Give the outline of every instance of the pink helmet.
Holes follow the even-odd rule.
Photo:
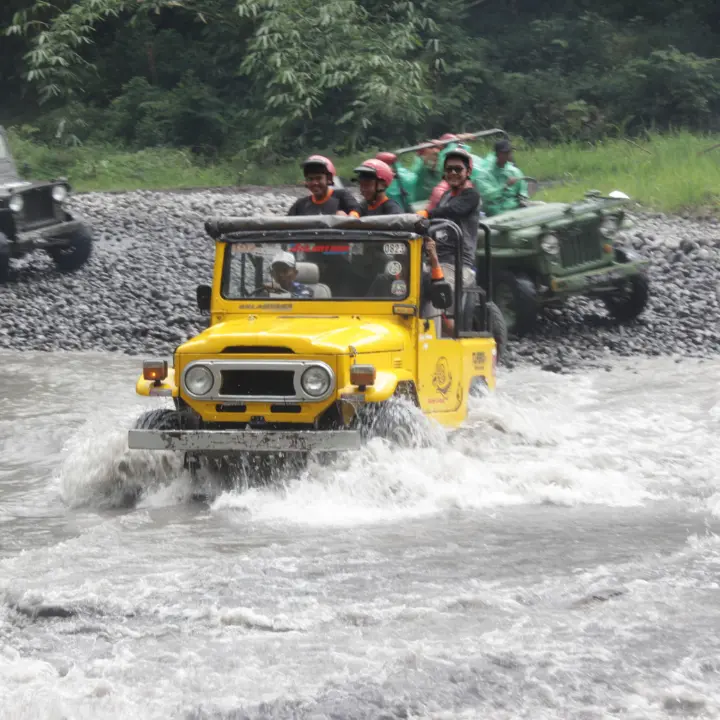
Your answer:
[[[444,133],[440,138],[441,141],[450,140],[457,140],[458,138],[457,134],[451,133]]]
[[[393,164],[397,161],[397,157],[394,153],[386,151],[381,151],[376,154],[375,158],[385,163],[389,166]]]
[[[354,168],[354,172],[359,175],[364,174],[372,175],[379,180],[384,181],[387,187],[392,183],[394,176],[392,169],[384,162],[376,158],[365,160],[360,166]]]
[[[312,166],[323,169],[328,175],[331,182],[336,173],[335,168],[331,160],[326,157],[319,155],[311,155],[302,163],[302,167],[305,172],[307,172],[308,168]]]

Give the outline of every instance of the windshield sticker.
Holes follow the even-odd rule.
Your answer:
[[[391,294],[395,296],[403,296],[406,294],[407,288],[406,282],[402,280],[394,280],[391,286]]]
[[[386,273],[391,276],[399,276],[402,272],[402,264],[397,261],[389,261],[386,266]]]
[[[244,243],[234,243],[231,245],[233,253],[250,253],[255,252],[258,248],[258,246],[254,244]]]
[[[244,304],[238,305],[238,310],[291,310],[293,306],[292,303],[253,303],[251,304]]]
[[[296,253],[300,252],[311,253],[336,254],[346,254],[350,252],[350,248],[349,244],[319,244],[311,243],[307,244],[299,243],[289,244],[288,251]]]
[[[383,248],[385,254],[389,256],[396,255],[405,255],[407,251],[406,245],[399,243],[386,243]]]

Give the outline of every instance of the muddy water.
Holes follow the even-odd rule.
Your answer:
[[[720,362],[633,361],[593,375],[559,376],[535,370],[504,371],[495,397],[476,402],[467,427],[427,450],[398,451],[378,442],[330,467],[315,467],[277,487],[222,494],[209,505],[190,501],[190,485],[177,459],[125,450],[125,432],[139,412],[162,403],[134,396],[135,359],[98,355],[34,355],[2,353],[0,436],[0,717],[5,718],[523,718],[720,717],[720,522]],[[146,489],[137,507],[125,507],[122,500],[137,486]]]

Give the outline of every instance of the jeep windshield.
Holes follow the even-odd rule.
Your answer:
[[[409,293],[409,244],[405,240],[386,242],[377,240],[355,241],[330,239],[319,242],[231,242],[226,249],[222,283],[222,297],[230,300],[250,298],[291,298],[295,300],[404,300]]]

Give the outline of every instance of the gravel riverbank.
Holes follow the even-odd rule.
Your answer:
[[[213,258],[212,241],[204,234],[204,220],[214,215],[248,215],[272,212],[284,214],[297,195],[293,188],[284,188],[282,193],[261,188],[243,192],[213,191],[106,193],[89,193],[73,197],[73,208],[91,224],[96,240],[92,259],[79,273],[60,276],[42,252],[14,264],[16,273],[10,284],[0,287],[0,348],[19,350],[94,350],[138,354],[170,354],[175,346],[198,332],[207,320],[195,309],[195,285],[210,281]],[[628,234],[634,247],[651,258],[651,303],[645,314],[630,326],[615,326],[607,317],[602,304],[575,298],[559,311],[548,311],[534,337],[510,342],[507,365],[533,363],[557,371],[601,363],[609,356],[674,354],[699,357],[720,353],[720,225],[716,220],[698,221],[657,214],[635,215],[636,225]]]

